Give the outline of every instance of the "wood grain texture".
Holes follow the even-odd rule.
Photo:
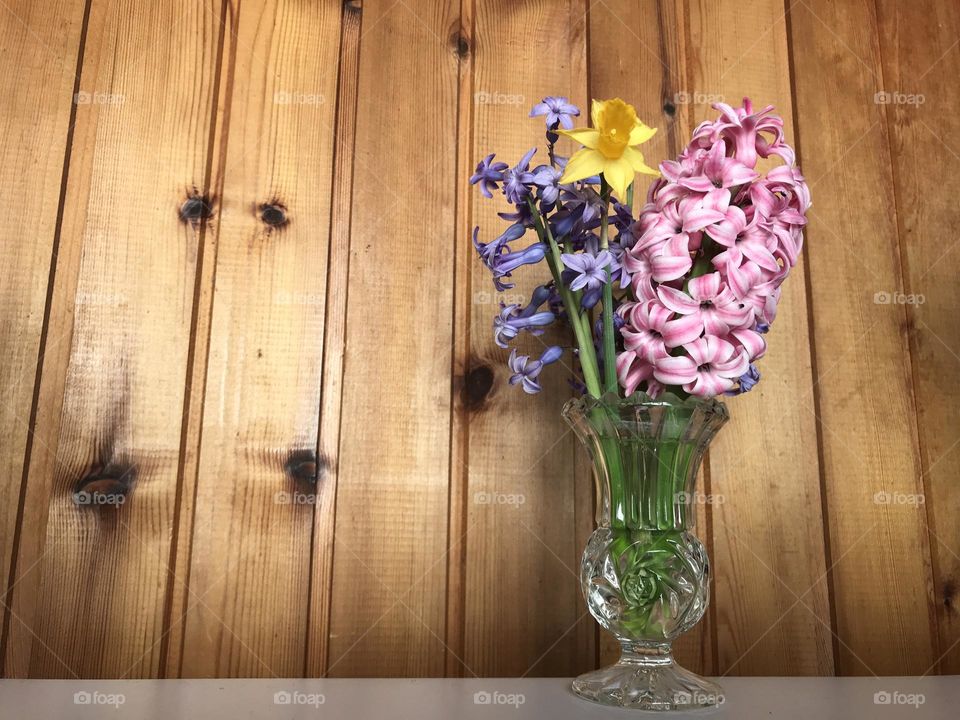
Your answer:
[[[530,399],[507,385],[506,354],[491,339],[498,298],[469,241],[475,224],[489,240],[504,204],[483,199],[466,180],[486,153],[512,163],[542,139],[542,121],[526,115],[544,95],[565,95],[587,111],[590,97],[623,96],[659,134],[642,149],[653,164],[677,153],[715,100],[777,105],[814,195],[805,256],[787,284],[757,390],[729,401],[732,418],[704,462],[696,531],[709,550],[714,581],[710,614],[675,646],[683,665],[710,675],[960,673],[957,379],[960,373],[956,262],[960,7],[933,0],[747,0],[205,0],[198,2],[108,0],[3,1],[0,5],[0,126],[3,271],[0,276],[0,590],[3,594],[2,675],[15,677],[572,675],[613,659],[618,649],[585,612],[577,576],[581,551],[594,522],[589,464],[558,414],[569,393],[563,366],[544,372],[545,393]],[[541,275],[526,268],[505,300],[524,303]],[[78,490],[124,497],[122,505],[78,506]],[[520,349],[533,355],[544,346],[528,336]],[[541,341],[570,343],[553,329]]]
[[[449,42],[450,30],[458,24],[459,2],[417,3],[363,1],[353,169],[353,204],[339,460],[328,674],[335,675],[443,675],[445,666],[447,539],[453,279],[452,247],[461,242],[454,229],[458,58]]]
[[[96,2],[91,5],[73,144],[85,150],[72,155],[50,315],[50,336],[66,338],[58,348],[46,348],[38,402],[35,451],[31,454],[4,672],[12,676],[152,677],[158,675],[169,546],[174,529],[184,392],[195,287],[198,228],[177,214],[188,195],[205,182],[217,43],[214,9],[210,4]],[[80,491],[90,498],[121,497],[123,504],[78,505],[73,493]]]
[[[877,43],[877,24],[873,2],[828,3],[801,2],[790,11],[801,161],[815,196],[805,253],[810,269],[815,371],[814,395],[805,402],[817,414],[822,444],[830,545],[829,565],[836,609],[836,664],[839,674],[921,674],[928,670],[937,658],[933,589],[924,508],[914,500],[923,491],[905,310],[903,305],[885,304],[877,293],[892,293],[903,285],[888,128],[884,108],[873,100],[883,88]]]
[[[5,160],[0,166],[0,214],[7,219],[0,231],[0,252],[5,262],[0,278],[0,346],[5,350],[0,368],[0,387],[5,390],[0,406],[0,595],[5,599],[13,559],[25,457],[31,442],[30,426],[38,357],[43,346],[57,347],[64,339],[43,335],[49,275],[57,240],[61,191],[70,134],[77,58],[80,46],[85,6],[79,2],[59,2],[44,6],[25,0],[0,8],[0,56],[5,64],[20,69],[17,73],[4,72],[0,78],[0,104],[5,110],[0,117],[0,154]],[[37,452],[49,451],[41,445]]]
[[[902,292],[916,301],[906,305],[906,328],[911,344],[912,371],[916,400],[927,527],[934,562],[935,600],[939,631],[939,671],[945,674],[960,674],[960,613],[957,593],[960,588],[960,518],[955,510],[960,504],[960,447],[956,418],[960,395],[960,320],[956,312],[960,299],[955,269],[960,255],[954,233],[960,215],[955,202],[960,186],[954,169],[960,157],[960,122],[956,110],[957,79],[960,75],[960,7],[956,3],[922,2],[880,2],[877,6],[884,95],[897,204],[903,280]]]
[[[731,420],[711,448],[709,458],[712,523],[712,559],[714,571],[718,674],[767,675],[822,675],[834,672],[832,626],[828,595],[815,414],[804,403],[812,383],[805,275],[808,267],[801,261],[785,284],[775,325],[767,336],[768,352],[760,364],[763,381],[749,394],[730,400]],[[738,107],[744,97],[751,97],[759,108],[773,104],[786,121],[786,141],[795,143],[786,18],[783,3],[777,0],[751,2],[749,12],[741,12],[741,4],[709,1],[691,4],[689,47],[696,48],[696,61],[690,63],[686,86],[677,98],[678,105],[692,116],[692,126],[718,115],[711,103],[725,102]],[[760,38],[760,42],[743,42],[742,38]]]
[[[531,399],[507,384],[506,352],[495,345],[490,325],[499,301],[488,272],[475,261],[469,266],[470,308],[470,357],[459,400],[467,414],[469,452],[468,471],[464,665],[477,675],[570,675],[582,667],[587,659],[577,656],[578,632],[595,632],[578,597],[578,567],[582,546],[576,546],[574,437],[559,415],[569,394],[570,354],[541,377],[545,392]],[[472,165],[494,149],[502,160],[514,164],[530,147],[543,145],[543,120],[526,118],[529,106],[548,95],[565,95],[582,106],[585,98],[586,9],[584,2],[480,2],[476,3],[473,87],[474,92]],[[474,188],[469,214],[471,227],[478,224],[487,242],[506,226],[495,213],[511,210],[500,198],[487,202]],[[520,270],[505,302],[526,305],[533,287],[545,280],[540,273]],[[548,344],[570,344],[564,333],[556,332],[532,339],[522,352],[538,356]],[[527,33],[544,39],[544,45],[514,42]],[[532,234],[516,243],[517,248],[536,241]],[[556,58],[552,63],[537,62],[544,55]],[[545,156],[534,158],[534,166],[548,161]],[[475,254],[470,247],[461,245],[461,252]]]
[[[300,676],[304,671],[309,606],[312,524],[320,486],[327,481],[327,457],[317,456],[330,212],[330,187],[341,4],[333,0],[306,6],[296,2],[242,2],[230,67],[229,130],[221,135],[226,144],[222,186],[206,388],[193,523],[181,676]]]

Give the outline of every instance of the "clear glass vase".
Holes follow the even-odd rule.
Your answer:
[[[589,611],[602,627],[615,635],[622,648],[618,663],[575,678],[572,690],[581,697],[602,704],[644,710],[686,710],[711,707],[723,702],[721,687],[677,665],[671,654],[671,641],[694,626],[703,617],[709,601],[709,566],[705,548],[693,533],[696,476],[703,456],[712,438],[729,417],[725,405],[715,400],[681,399],[669,394],[654,400],[640,393],[624,400],[611,394],[599,400],[588,396],[569,401],[562,413],[587,448],[593,463],[596,486],[597,526],[589,540],[581,562],[581,584]]]

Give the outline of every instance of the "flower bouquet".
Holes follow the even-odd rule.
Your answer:
[[[720,398],[750,391],[761,379],[756,363],[766,352],[765,336],[775,318],[781,285],[800,255],[810,194],[783,134],[783,121],[770,106],[756,112],[747,98],[740,109],[717,103],[718,119],[700,124],[680,156],[651,169],[638,148],[657,132],[639,121],[634,108],[620,99],[592,102],[592,128],[573,128],[579,109],[561,97],[546,97],[530,113],[546,119],[546,162],[533,166],[534,147],[513,168],[488,155],[470,179],[488,199],[499,190],[511,207],[498,215],[509,224],[499,236],[484,244],[475,228],[472,241],[499,292],[515,287],[510,279],[522,266],[545,263],[549,272],[526,306],[502,303],[493,323],[495,343],[506,349],[523,334],[539,338],[547,326],[565,322],[573,333],[570,347],[543,344],[538,356],[510,350],[510,383],[533,395],[541,390],[540,373],[568,356],[575,393],[562,412],[592,456],[597,492],[597,528],[589,540],[581,565],[581,583],[592,617],[618,638],[623,652],[618,664],[576,678],[572,687],[579,696],[605,704],[658,711],[707,707],[723,702],[720,687],[676,665],[671,654],[671,641],[701,620],[709,600],[709,567],[705,549],[693,533],[694,482],[706,447],[729,416]],[[654,176],[639,212],[633,212],[636,174]],[[583,146],[567,159],[557,153],[560,135]]]

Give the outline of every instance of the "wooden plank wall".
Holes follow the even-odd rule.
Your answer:
[[[0,579],[3,607],[0,661],[6,677],[461,676],[573,675],[612,657],[616,649],[586,614],[575,575],[593,514],[590,469],[558,415],[567,393],[564,370],[545,375],[546,392],[533,400],[508,387],[504,356],[489,331],[497,300],[469,242],[475,223],[492,229],[497,209],[466,183],[475,164],[491,150],[511,161],[542,140],[540,120],[527,120],[528,107],[547,94],[564,94],[585,109],[591,97],[623,96],[661,133],[643,151],[655,162],[676,154],[715,101],[773,103],[783,115],[815,198],[804,256],[788,285],[756,391],[730,402],[733,418],[704,463],[697,529],[712,555],[711,612],[676,648],[689,668],[716,675],[890,675],[960,672],[960,523],[958,519],[960,330],[956,317],[957,208],[960,9],[934,0],[748,0],[197,0],[193,3],[62,0],[47,5],[11,0],[0,7],[2,210],[0,469]],[[527,274],[510,293],[527,294],[538,281]],[[83,504],[92,494],[113,504]]]

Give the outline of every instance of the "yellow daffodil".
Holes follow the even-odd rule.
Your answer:
[[[605,179],[622,202],[626,197],[626,192],[636,173],[641,173],[658,176],[658,171],[646,165],[642,153],[633,147],[649,140],[656,133],[656,129],[648,127],[637,118],[635,107],[618,98],[604,101],[593,100],[591,114],[593,127],[573,130],[559,130],[558,132],[572,138],[584,146],[571,157],[559,182],[566,184],[602,173]]]

